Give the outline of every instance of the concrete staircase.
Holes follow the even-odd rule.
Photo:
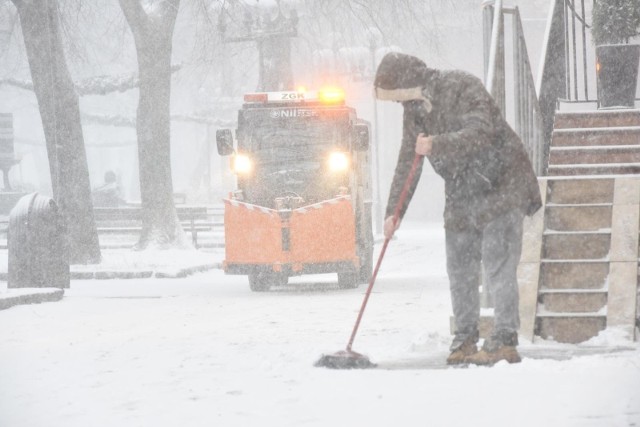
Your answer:
[[[560,112],[556,113],[549,157],[548,176],[602,175],[635,174],[640,173],[640,110],[603,110],[584,112]]]
[[[612,110],[574,113],[557,112],[549,159],[548,176],[538,178],[544,206],[531,218],[525,218],[522,255],[518,270],[521,327],[519,333],[521,337],[531,341],[540,338],[566,343],[578,343],[586,341],[608,328],[619,328],[626,332],[630,339],[639,339],[635,324],[638,313],[638,275],[640,220],[640,110]],[[488,337],[493,324],[493,315],[485,293],[485,303],[479,326],[481,337]],[[456,331],[453,316],[450,320],[451,332]]]
[[[521,301],[521,335],[531,339],[536,336],[567,343],[577,343],[589,340],[607,327],[621,327],[634,337],[637,299],[640,208],[640,176],[630,174],[640,173],[640,110],[620,110],[583,113],[557,113],[549,161],[549,176],[539,180],[545,206],[526,223],[522,258],[519,270]]]
[[[547,196],[545,208],[545,226],[542,239],[542,253],[535,334],[545,338],[552,338],[564,342],[580,342],[595,336],[606,327],[607,280],[609,273],[609,255],[611,243],[611,226],[613,198],[613,180],[577,180],[551,180],[547,182]]]
[[[588,340],[606,328],[614,326],[625,328],[630,336],[634,336],[638,274],[638,242],[640,218],[640,177],[579,177],[573,178],[548,178],[540,181],[545,193],[545,201],[540,239],[533,244],[539,249],[538,272],[536,283],[528,283],[537,292],[529,294],[529,299],[535,298],[522,315],[534,318],[528,322],[529,334],[568,343],[576,343]],[[530,243],[535,240],[534,236],[526,236]]]

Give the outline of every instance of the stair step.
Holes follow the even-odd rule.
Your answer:
[[[609,272],[609,262],[600,260],[590,261],[580,260],[576,261],[560,260],[543,260],[541,264],[539,292],[554,290],[569,289],[573,290],[578,289],[602,289],[605,285]]]
[[[574,112],[556,112],[554,122],[554,128],[558,129],[563,128],[605,127],[628,126],[640,126],[640,110],[632,109],[628,110],[605,110]]]
[[[545,312],[566,313],[570,313],[599,312],[607,303],[607,290],[588,290],[564,289],[562,290],[541,290],[538,296],[538,302],[543,305]]]
[[[621,163],[640,163],[640,145],[627,145],[625,146],[617,145],[615,146],[590,146],[584,147],[580,146],[554,147],[550,147],[549,165],[582,164],[598,164]]]
[[[554,178],[552,177],[548,179],[547,192],[547,204],[592,204],[613,203],[614,178]]]
[[[586,341],[598,335],[598,333],[606,328],[606,315],[599,313],[544,313],[538,315],[536,319],[535,334],[545,339],[552,339],[558,342],[565,343],[578,343]]]
[[[549,165],[548,170],[548,174],[552,176],[565,176],[588,175],[625,175],[640,174],[640,163],[624,163],[620,164],[590,164],[586,165],[582,164],[558,165]]]
[[[607,207],[611,208],[613,205],[613,203],[546,203],[546,207],[556,208],[585,207],[583,208],[592,207]]]
[[[575,260],[590,259],[603,259],[608,256],[610,248],[611,237],[610,233],[591,232],[589,233],[558,233],[544,232],[543,237],[542,258],[549,259],[571,259]]]
[[[545,228],[549,230],[564,231],[593,231],[611,228],[612,209],[612,205],[608,204],[601,204],[599,205],[547,205],[545,211]]]
[[[552,134],[551,147],[570,146],[605,146],[636,145],[640,144],[640,126],[631,126],[627,127],[607,128],[582,128],[560,129],[554,129]]]
[[[543,236],[576,236],[599,235],[606,235],[611,233],[611,228],[603,228],[596,230],[556,230],[548,229],[543,232]]]

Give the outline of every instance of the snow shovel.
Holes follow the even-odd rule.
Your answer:
[[[322,355],[319,360],[315,362],[314,366],[319,367],[324,367],[336,369],[354,369],[375,367],[376,365],[370,361],[368,357],[352,350],[352,346],[371,292],[377,276],[378,271],[390,240],[390,238],[385,238],[384,242],[366,292],[356,321],[354,326],[348,343],[346,349],[332,354]],[[422,156],[416,153],[408,176],[405,182],[393,215],[394,225],[399,219],[400,211],[407,197],[409,188],[413,179]]]

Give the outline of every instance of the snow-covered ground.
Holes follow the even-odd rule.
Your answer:
[[[443,232],[440,225],[404,224],[388,251],[353,348],[380,364],[378,369],[341,371],[312,367],[320,355],[344,349],[366,289],[338,290],[333,277],[318,276],[294,279],[292,285],[266,293],[250,293],[245,277],[226,276],[218,269],[181,279],[97,280],[73,281],[61,302],[13,307],[0,313],[0,427],[224,426],[546,426],[640,426],[640,348],[612,330],[581,346],[522,342],[523,362],[514,366],[502,363],[490,368],[441,369],[449,343],[450,304],[443,247]],[[177,268],[188,261],[188,256],[169,257],[166,262]],[[135,265],[146,264],[140,254]],[[211,253],[218,263],[222,253]]]

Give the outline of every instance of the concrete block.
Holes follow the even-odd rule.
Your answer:
[[[612,222],[612,205],[602,206],[561,206],[547,206],[546,209],[545,221],[547,230],[562,231],[596,231],[604,229],[610,229]]]
[[[563,315],[561,316],[539,316],[536,323],[536,334],[544,339],[552,339],[561,343],[580,343],[598,335],[600,331],[604,330],[606,326],[606,317],[603,315],[579,316]]]
[[[569,128],[588,128],[630,126],[640,126],[640,110],[631,109],[624,111],[619,110],[611,111],[607,111],[569,112],[556,112],[554,123],[554,129]]]
[[[535,322],[538,300],[538,294],[540,270],[540,263],[531,262],[525,263],[520,262],[517,273],[519,290],[519,303],[520,325],[519,334],[531,342],[534,336]]]
[[[543,258],[547,259],[564,260],[604,259],[608,256],[610,247],[611,235],[608,233],[588,233],[584,234],[548,234],[543,237]]]
[[[544,228],[545,209],[544,205],[547,192],[547,180],[539,180],[539,184],[543,203],[543,205],[533,216],[524,218],[523,229],[523,235],[522,250],[520,262],[539,262],[541,258],[542,240],[542,236]]]
[[[614,180],[611,178],[591,178],[587,179],[548,179],[547,199],[546,204],[558,204],[613,203],[613,198]]]
[[[638,241],[640,214],[639,205],[618,205],[614,204],[612,215],[611,244],[610,257],[610,261],[614,262],[633,261],[638,261]]]
[[[531,341],[533,340],[540,272],[540,262],[542,254],[542,237],[543,235],[546,210],[544,206],[546,202],[548,181],[545,179],[538,179],[542,199],[543,207],[539,210],[531,217],[526,217],[523,226],[523,243],[521,257],[517,272],[519,291],[519,311],[521,323],[519,333],[525,338]]]
[[[589,128],[585,129],[557,129],[553,131],[551,146],[554,147],[569,146],[573,147],[578,146],[605,146],[636,145],[640,139],[640,128],[631,129],[627,128],[604,128],[598,129]]]
[[[636,163],[640,162],[640,145],[628,145],[623,147],[610,147],[605,146],[597,147],[551,147],[549,157],[549,164],[558,165],[592,164],[623,163]]]
[[[640,178],[635,178],[621,177],[615,179],[614,188],[614,198],[613,203],[619,205],[623,204],[628,205],[640,205]]]
[[[611,263],[610,270],[608,299],[607,312],[607,327],[619,327],[627,330],[631,337],[633,337],[635,325],[636,313],[636,302],[638,286],[638,266],[637,261],[633,262],[615,262]]]
[[[540,301],[544,306],[545,310],[549,312],[564,313],[574,313],[597,312],[601,310],[607,303],[607,294],[605,291],[599,292],[578,292],[560,292],[542,293],[540,296]]]
[[[548,175],[555,177],[578,177],[588,175],[590,176],[597,175],[605,176],[610,175],[635,175],[640,174],[640,164],[636,163],[602,163],[600,164],[549,164],[548,169]]]
[[[602,289],[605,285],[609,272],[609,264],[606,260],[599,262],[544,262],[541,266],[541,272],[540,289]]]

